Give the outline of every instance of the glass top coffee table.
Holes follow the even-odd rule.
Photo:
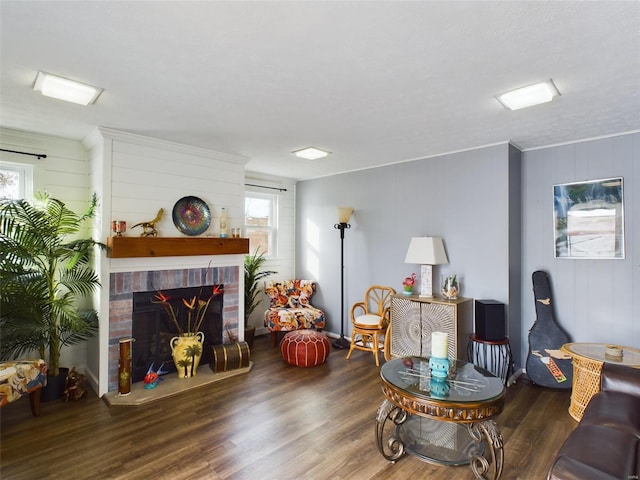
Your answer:
[[[501,433],[492,419],[502,412],[504,406],[505,388],[501,380],[490,372],[460,360],[452,361],[448,376],[443,380],[430,377],[429,359],[416,357],[394,358],[381,367],[382,388],[385,399],[378,409],[376,417],[376,440],[379,451],[387,460],[396,461],[406,453],[410,453],[427,462],[453,466],[469,465],[477,478],[500,478],[503,466],[503,443]]]

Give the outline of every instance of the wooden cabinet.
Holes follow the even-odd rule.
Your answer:
[[[466,350],[468,337],[473,331],[473,324],[472,299],[460,297],[455,300],[448,300],[440,296],[428,297],[393,295],[391,303],[391,332],[387,337],[389,357],[395,357],[414,356],[425,357],[431,356],[431,333],[435,331],[447,332],[448,336],[448,358],[455,358],[466,359]]]

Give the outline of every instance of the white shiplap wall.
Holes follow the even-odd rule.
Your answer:
[[[179,199],[189,195],[201,198],[211,209],[212,217],[211,226],[203,235],[218,236],[220,212],[223,207],[227,209],[230,228],[241,225],[244,208],[244,167],[246,158],[108,129],[99,128],[83,142],[90,152],[91,186],[102,193],[101,218],[96,227],[96,234],[101,238],[109,237],[110,220],[123,220],[127,222],[127,235],[136,236],[142,232],[142,228],[131,229],[135,224],[153,219],[160,208],[164,209],[164,217],[157,227],[159,236],[181,236],[172,222],[172,208]],[[95,300],[100,312],[100,333],[89,344],[87,361],[89,378],[100,395],[107,392],[108,385],[108,349],[109,313],[107,308],[109,297],[109,274],[116,271],[170,269],[206,266],[210,260],[217,266],[231,262],[241,267],[242,259],[240,255],[218,257],[167,257],[160,259],[113,259],[101,258],[98,266],[103,286],[99,295]]]
[[[245,183],[270,188],[263,188],[246,185],[245,190],[260,193],[274,194],[278,199],[277,240],[276,255],[272,258],[268,258],[264,265],[264,269],[278,272],[272,278],[282,280],[295,278],[295,215],[296,185],[295,180],[269,176],[253,172],[246,172]],[[264,314],[269,305],[266,295],[259,295],[263,302],[253,311],[248,323],[257,327],[257,334],[269,333],[264,325]]]
[[[84,212],[87,207],[90,196],[88,177],[88,154],[81,142],[72,140],[4,128],[0,128],[0,146],[4,149],[44,154],[48,157],[44,159],[14,153],[0,152],[0,161],[33,166],[33,192],[46,191],[53,197],[61,200],[72,210],[78,213]],[[61,364],[65,366],[74,366],[82,372],[86,367],[86,346],[82,344],[64,349],[61,356]]]
[[[34,153],[47,154],[46,159],[12,153],[0,152],[0,161],[26,165],[32,165],[34,170],[34,179],[33,192],[46,191],[52,196],[63,200],[73,210],[79,212],[87,208],[88,170],[88,155],[81,142],[72,140],[4,128],[0,128],[0,145],[4,149]]]
[[[152,219],[161,207],[165,209],[165,218],[159,226],[160,236],[180,235],[172,224],[171,211],[176,200],[186,195],[195,195],[206,201],[212,209],[213,219],[211,227],[205,234],[218,235],[220,207],[227,208],[230,228],[243,226],[245,182],[286,189],[278,194],[280,208],[278,222],[278,255],[264,267],[278,272],[278,278],[293,278],[295,270],[295,206],[296,184],[293,180],[253,173],[244,175],[245,158],[103,128],[98,128],[82,142],[0,127],[0,145],[5,149],[47,154],[47,159],[38,160],[34,157],[0,152],[1,161],[34,165],[34,191],[46,190],[79,213],[85,209],[92,192],[99,194],[100,206],[94,225],[94,237],[104,241],[110,234],[110,219],[126,220],[129,228],[136,223]],[[108,362],[101,346],[108,344],[108,272],[147,269],[147,260],[108,259],[104,254],[96,259],[96,266],[103,279],[103,289],[94,296],[94,306],[101,314],[101,329],[98,335],[87,343],[63,351],[62,363],[86,372],[95,389],[103,394],[101,379],[108,377]],[[162,261],[162,268],[182,268],[189,265],[202,266],[211,257],[171,257]],[[259,307],[252,317],[251,323],[261,327],[264,309]],[[139,235],[140,229],[129,230],[128,235]],[[234,259],[224,259],[225,264]]]
[[[211,226],[203,235],[217,236],[219,232],[219,220],[221,208],[226,208],[229,219],[229,227],[241,226],[244,209],[244,164],[249,160],[244,157],[153,139],[107,129],[101,128],[85,143],[92,148],[97,144],[102,148],[104,165],[93,166],[96,176],[110,176],[110,195],[105,200],[104,212],[109,214],[109,219],[125,220],[129,229],[136,223],[152,220],[160,208],[164,209],[165,217],[158,227],[159,236],[172,236],[181,235],[176,230],[171,219],[171,212],[176,201],[187,195],[197,196],[208,204],[212,212]],[[129,235],[138,235],[142,229],[129,230]]]

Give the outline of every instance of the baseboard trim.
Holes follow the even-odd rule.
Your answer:
[[[332,332],[328,332],[324,331],[325,335],[330,338],[336,338],[334,339],[340,338],[340,335]],[[347,338],[350,342],[350,338],[346,337],[344,338]]]
[[[270,333],[268,329],[265,327],[257,327],[256,330],[256,334],[257,336],[269,334]]]
[[[507,382],[507,387],[509,387],[514,384],[515,384],[518,378],[523,375],[526,374],[525,369],[521,368],[514,371],[514,372],[509,378]]]

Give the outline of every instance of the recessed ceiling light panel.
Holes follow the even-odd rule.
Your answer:
[[[35,91],[39,91],[46,96],[63,100],[82,105],[87,105],[95,102],[99,95],[102,93],[103,89],[71,80],[66,78],[39,71],[36,78],[33,88]]]
[[[312,160],[322,158],[327,156],[330,152],[325,151],[314,147],[306,147],[308,148],[301,149],[293,152],[296,156],[307,159]]]
[[[515,110],[531,106],[549,102],[555,97],[561,94],[551,79],[547,81],[534,84],[501,94],[496,97],[499,102],[507,109],[511,110]]]

